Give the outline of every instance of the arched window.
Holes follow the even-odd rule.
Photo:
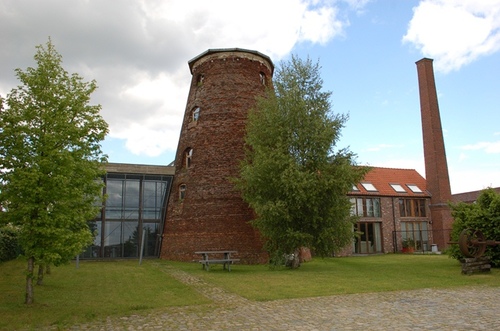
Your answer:
[[[203,74],[199,74],[197,77],[197,85],[200,86],[202,85],[204,80],[204,76]]]
[[[265,86],[266,84],[266,77],[265,73],[261,72],[260,73],[260,80],[261,84]]]
[[[190,168],[192,163],[193,148],[187,148],[184,153],[184,165],[186,168]]]
[[[185,198],[186,192],[187,187],[186,184],[180,184],[179,187],[179,200],[183,200]]]
[[[191,121],[194,122],[198,121],[200,115],[200,111],[201,111],[200,107],[196,106],[195,106],[192,111],[191,114]]]

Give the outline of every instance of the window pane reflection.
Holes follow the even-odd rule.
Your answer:
[[[145,234],[144,236],[145,240],[144,247],[143,256],[157,256],[158,254],[160,237],[159,234],[159,223],[144,223],[144,228]]]
[[[106,175],[105,180],[106,186],[105,190],[107,197],[102,215],[89,223],[89,227],[95,235],[93,244],[87,248],[85,252],[81,254],[81,258],[137,258],[140,253],[143,230],[144,232],[144,246],[143,257],[149,257],[158,256],[159,252],[162,219],[164,215],[167,192],[173,176],[153,175],[133,175],[113,173]]]
[[[108,257],[112,258],[119,257],[138,257],[138,246],[139,242],[138,231],[138,222],[119,222],[109,221],[105,223],[105,231],[106,235],[104,239],[104,257]]]
[[[99,220],[96,220],[88,222],[89,228],[93,235],[94,235],[94,239],[93,244],[86,248],[86,249],[81,255],[82,258],[96,258],[100,256],[101,238],[101,230],[102,222]]]
[[[160,220],[161,218],[166,190],[167,186],[165,182],[151,181],[143,181],[143,210],[142,215],[143,219],[153,219]]]

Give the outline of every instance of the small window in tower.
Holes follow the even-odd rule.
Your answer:
[[[204,76],[203,74],[199,74],[197,77],[197,85],[200,86],[202,85],[204,80]]]
[[[201,111],[200,107],[196,106],[197,107],[194,107],[192,111],[192,115],[191,118],[192,122],[194,122],[198,121],[200,114],[200,109]]]
[[[192,163],[193,148],[187,148],[184,153],[184,157],[185,161],[184,165],[186,168],[190,168]]]
[[[406,184],[407,187],[414,193],[423,193],[423,192],[417,185],[413,184]]]
[[[180,184],[179,187],[179,200],[183,200],[185,198],[186,192],[186,184]]]
[[[265,86],[266,84],[266,77],[265,73],[261,72],[260,73],[260,80],[261,84]]]

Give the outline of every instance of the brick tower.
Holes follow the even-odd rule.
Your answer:
[[[425,166],[427,189],[431,195],[431,202],[430,206],[434,243],[442,250],[448,246],[450,232],[453,221],[448,203],[451,199],[451,191],[443,136],[434,77],[433,64],[433,59],[424,58],[416,62],[418,75],[422,125]]]
[[[265,86],[271,83],[274,66],[269,57],[256,51],[234,48],[232,49],[211,49],[199,55],[188,62],[192,78],[175,160],[175,174],[167,210],[162,245],[161,258],[173,260],[188,261],[200,258],[193,252],[204,250],[236,250],[241,261],[248,263],[267,262],[267,254],[262,250],[263,243],[258,232],[247,222],[253,219],[253,212],[242,199],[240,192],[235,189],[231,179],[238,175],[240,161],[244,156],[244,136],[248,110],[255,105],[256,96],[264,94]]]

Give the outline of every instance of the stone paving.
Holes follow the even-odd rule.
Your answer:
[[[108,331],[123,330],[233,330],[326,330],[330,331],[345,330],[500,330],[500,288],[482,287],[472,287],[452,289],[429,289],[376,293],[341,295],[300,299],[291,299],[266,302],[254,302],[225,291],[209,284],[180,270],[167,266],[161,269],[182,282],[191,286],[214,302],[209,305],[169,308],[154,314],[116,318],[108,318],[105,322],[75,326],[70,330],[104,330]]]

